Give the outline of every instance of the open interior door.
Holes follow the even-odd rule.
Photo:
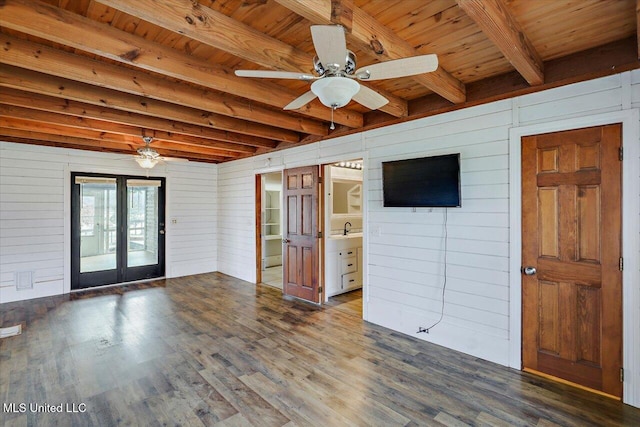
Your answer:
[[[316,303],[320,303],[319,268],[319,166],[309,166],[285,170],[283,176],[284,198],[283,227],[283,294]]]

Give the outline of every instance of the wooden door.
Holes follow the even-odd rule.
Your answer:
[[[523,310],[523,369],[554,376],[620,398],[622,393],[621,373],[622,361],[622,277],[620,269],[621,245],[621,162],[618,155],[621,142],[621,125],[610,125],[527,137],[522,139],[522,235],[523,275],[522,288]],[[526,267],[534,267],[536,271],[525,271]]]
[[[310,166],[285,170],[283,176],[284,189],[283,236],[283,294],[292,296],[316,303],[320,303],[319,280],[319,240],[318,236],[319,198],[319,166]]]

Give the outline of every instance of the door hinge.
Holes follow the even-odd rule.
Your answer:
[[[619,160],[622,161],[623,159],[623,148],[621,147],[619,147]]]
[[[621,256],[619,259],[619,271],[623,271],[623,259]]]
[[[324,232],[320,231],[317,233],[317,237],[319,238],[322,238],[323,237],[323,233]]]
[[[318,184],[323,184],[323,177],[318,177]]]
[[[620,368],[620,382],[624,382],[624,368]]]
[[[320,286],[318,288],[318,293],[321,294],[323,290],[323,288],[324,287]]]

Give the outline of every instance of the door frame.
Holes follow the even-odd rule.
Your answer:
[[[320,180],[321,188],[318,192],[318,230],[322,233],[322,237],[318,240],[318,287],[322,289],[319,305],[324,304],[324,289],[326,289],[324,282],[324,260],[325,236],[323,231],[324,227],[324,196],[323,191],[324,187],[322,165],[302,165],[304,166],[285,167],[272,170],[266,170],[262,171],[254,170],[254,181],[255,219],[254,223],[255,227],[255,257],[256,261],[255,284],[262,283],[262,269],[263,265],[262,258],[262,208],[264,201],[262,197],[263,190],[262,176],[272,173],[280,173],[282,178],[281,191],[282,192],[281,209],[284,209],[284,193],[285,189],[284,172],[289,169],[300,167],[318,166],[318,179]],[[282,256],[283,283],[281,290],[284,296],[284,269],[285,265],[284,261],[285,253],[283,245]],[[284,240],[284,220],[281,215],[283,222],[281,225],[281,232]]]
[[[71,291],[80,291],[103,286],[111,286],[126,283],[155,280],[166,276],[166,240],[164,232],[158,233],[158,257],[156,265],[128,266],[123,265],[128,258],[127,240],[125,236],[129,234],[127,225],[128,217],[128,197],[127,180],[160,180],[161,182],[158,198],[158,226],[166,230],[166,209],[167,203],[166,178],[157,176],[152,177],[143,175],[84,172],[70,172],[70,241]],[[115,274],[115,282],[73,288],[73,283],[80,280],[80,262],[81,238],[78,220],[81,202],[77,193],[75,180],[77,176],[99,177],[111,178],[116,180],[117,215],[118,219],[116,230],[118,236],[116,250],[117,259],[116,266],[112,273],[100,272],[100,271],[92,273],[98,277],[106,277]],[[152,266],[156,266],[160,272],[159,276],[143,278],[126,277],[130,274],[134,276],[148,275]]]
[[[71,173],[78,173],[116,175],[133,175],[140,176],[141,169],[138,166],[126,167],[119,165],[112,167],[106,167],[102,165],[73,163],[64,164],[63,173],[64,218],[63,235],[64,240],[63,277],[63,294],[67,294],[71,292],[71,278],[72,274],[71,257]],[[171,188],[166,167],[161,167],[157,166],[153,170],[153,175],[149,178],[165,178],[165,220],[171,217]],[[164,277],[172,277],[171,272],[171,261],[172,257],[171,248],[172,233],[168,232],[165,235]],[[154,280],[158,280],[158,278],[141,280],[139,282]],[[165,224],[165,230],[167,230],[169,224]]]
[[[368,275],[368,245],[369,241],[368,230],[368,199],[367,195],[369,190],[368,176],[369,154],[364,149],[364,139],[359,135],[357,143],[347,136],[347,140],[353,142],[354,147],[361,151],[352,151],[338,152],[334,149],[330,150],[331,155],[323,156],[318,152],[318,156],[312,160],[297,160],[289,161],[280,153],[271,153],[255,159],[253,171],[254,177],[254,191],[257,191],[258,179],[254,176],[274,172],[282,172],[287,169],[305,166],[317,165],[321,168],[325,165],[338,162],[346,158],[357,159],[362,159],[364,173],[362,186],[363,201],[362,199],[363,221],[363,285],[362,289],[363,297],[363,320],[368,320],[368,302],[369,298]],[[320,284],[324,287],[325,263],[324,265],[326,235],[323,233],[321,253],[321,269]],[[320,195],[320,216],[326,215],[326,201],[323,190]],[[344,137],[331,140],[330,145],[342,147],[346,146]],[[259,255],[258,246],[260,240],[256,228],[255,245],[255,256]],[[254,225],[259,223],[261,213],[256,205]],[[257,279],[260,273],[256,271],[254,284],[261,283]],[[264,166],[259,165],[264,161]]]
[[[262,254],[262,208],[264,201],[262,195],[264,190],[262,180],[263,176],[268,174],[279,173],[282,178],[285,169],[278,169],[274,170],[259,172],[254,172],[254,187],[255,213],[254,217],[255,233],[255,246],[256,262],[255,283],[257,284],[262,282],[262,273],[263,269]],[[282,182],[281,189],[281,193],[284,189],[284,182]],[[282,230],[283,224],[281,224],[281,232]],[[282,269],[285,267],[282,264]],[[281,199],[281,205],[283,202]]]
[[[254,283],[258,284],[262,282],[262,242],[261,238],[262,228],[262,207],[263,203],[262,196],[263,187],[262,182],[262,176],[272,173],[280,173],[283,177],[285,167],[279,166],[277,167],[270,167],[262,169],[254,169],[254,204],[255,209],[254,213],[255,261],[256,268],[255,275],[255,279]],[[281,186],[282,191],[284,188],[284,181]],[[268,162],[271,163],[271,158],[268,158]]]
[[[509,367],[522,370],[522,356],[521,352],[522,336],[522,276],[520,271],[522,254],[521,193],[521,138],[525,136],[618,123],[622,123],[622,145],[624,149],[624,158],[622,166],[622,256],[627,262],[628,267],[623,270],[622,284],[623,294],[623,366],[625,373],[625,381],[623,385],[623,402],[640,408],[640,312],[637,308],[640,304],[640,289],[633,285],[640,282],[640,272],[632,260],[637,258],[640,248],[640,227],[637,220],[637,210],[640,205],[640,186],[637,179],[640,174],[640,112],[636,109],[625,110],[510,128],[509,136],[509,179],[510,213],[509,217],[510,233],[510,255],[509,280],[510,284],[509,357]]]
[[[255,203],[255,236],[256,270],[256,284],[262,282],[262,205],[262,174],[257,172],[254,176],[255,182],[254,181]]]

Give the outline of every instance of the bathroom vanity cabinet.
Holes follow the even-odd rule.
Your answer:
[[[361,288],[363,275],[362,266],[362,237],[361,233],[354,233],[354,235],[340,236],[332,236],[327,239],[326,264],[326,270],[325,283],[327,295],[329,297],[356,289]]]

